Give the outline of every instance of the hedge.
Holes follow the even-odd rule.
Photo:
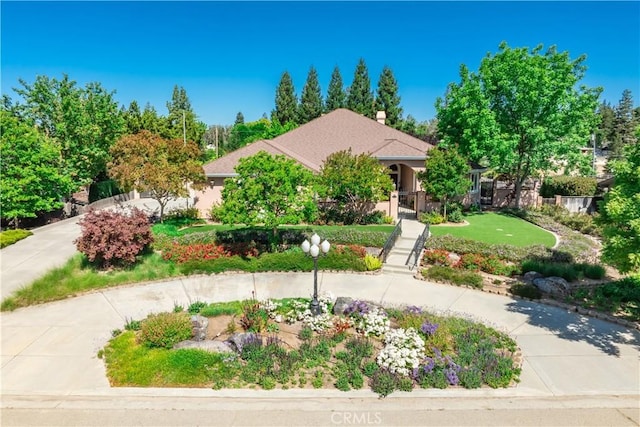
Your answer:
[[[563,176],[554,176],[545,178],[540,190],[540,195],[544,198],[551,198],[556,195],[565,196],[592,196],[596,194],[597,188],[597,182],[595,178],[589,177]]]

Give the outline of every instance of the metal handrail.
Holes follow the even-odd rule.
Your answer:
[[[409,265],[412,256],[414,256],[414,260],[413,265],[410,265],[409,268],[411,270],[416,267],[421,253],[425,243],[429,235],[429,224],[426,224],[421,234],[417,239],[404,265]]]
[[[396,242],[398,237],[402,234],[402,219],[400,219],[393,231],[388,238],[385,244],[378,257],[384,264],[388,255],[392,249]]]

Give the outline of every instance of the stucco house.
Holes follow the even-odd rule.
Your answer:
[[[274,155],[283,155],[294,160],[315,173],[319,172],[325,159],[333,153],[350,148],[353,154],[367,153],[376,158],[383,164],[389,167],[389,173],[397,189],[390,196],[389,201],[379,203],[376,208],[396,218],[405,211],[409,214],[424,210],[425,197],[419,197],[423,192],[416,174],[424,169],[426,156],[433,145],[384,124],[384,112],[379,112],[376,121],[346,109],[337,109],[271,140],[259,140],[204,165],[204,171],[210,185],[203,191],[195,192],[196,206],[205,218],[213,203],[221,202],[221,193],[225,179],[236,175],[234,169],[240,159],[264,151]],[[477,201],[472,196],[471,203],[479,203],[480,197],[479,186],[481,170],[473,169],[471,178],[474,185],[470,194],[477,194]]]

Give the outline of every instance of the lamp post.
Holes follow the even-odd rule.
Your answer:
[[[311,239],[311,243],[306,239],[302,242],[301,247],[304,253],[308,254],[314,259],[314,288],[313,297],[310,308],[311,313],[315,316],[319,315],[321,312],[318,299],[317,282],[318,258],[321,252],[326,255],[330,248],[330,244],[326,239],[320,244],[320,238],[315,232]]]

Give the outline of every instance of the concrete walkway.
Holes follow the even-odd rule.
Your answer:
[[[418,281],[408,275],[388,273],[374,275],[319,272],[320,291],[393,305],[417,305],[471,317],[511,334],[523,352],[521,383],[509,389],[478,389],[416,390],[412,393],[396,393],[381,402],[369,389],[345,393],[335,390],[242,390],[111,388],[105,376],[105,365],[96,355],[110,339],[112,329],[122,328],[127,319],[143,319],[148,313],[169,310],[176,304],[186,306],[196,300],[207,302],[246,299],[254,293],[258,299],[311,295],[312,274],[230,274],[190,277],[140,285],[114,288],[60,301],[0,314],[1,330],[1,367],[2,425],[321,425],[354,424],[344,417],[371,417],[366,424],[387,425],[425,425],[428,418],[436,425],[638,425],[640,389],[640,332],[542,304],[461,288]],[[13,246],[29,243],[42,250],[36,255],[24,248],[7,257],[2,249],[2,293],[4,298],[16,284],[30,282],[19,277],[32,268],[36,277],[67,256],[63,249],[76,234],[71,222],[51,225]],[[442,409],[448,409],[447,416],[435,417]],[[147,418],[127,418],[127,414]]]

